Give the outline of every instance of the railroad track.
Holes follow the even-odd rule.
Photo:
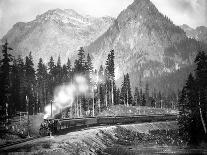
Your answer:
[[[27,142],[38,139],[39,138],[41,137],[39,136],[37,137],[32,137],[20,140],[19,140],[12,142],[0,145],[0,152],[5,151],[7,151],[7,148],[9,148],[16,145],[26,142]]]

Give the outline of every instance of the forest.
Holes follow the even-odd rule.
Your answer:
[[[203,52],[199,52],[196,57],[194,63],[195,61],[196,67],[194,73],[190,73],[187,80],[185,85],[182,90],[180,94],[178,106],[179,108],[179,117],[178,121],[179,127],[179,133],[183,140],[190,144],[198,145],[202,142],[207,142],[207,79],[207,55]]]
[[[104,66],[101,65],[98,69],[93,68],[92,60],[90,55],[86,53],[82,47],[78,51],[78,58],[75,60],[73,66],[69,57],[66,64],[62,64],[60,56],[58,58],[57,62],[55,62],[53,57],[50,57],[49,62],[45,64],[40,57],[36,69],[33,60],[32,53],[31,53],[23,59],[20,55],[16,58],[10,54],[11,49],[7,41],[2,46],[2,53],[0,71],[0,84],[1,82],[0,94],[1,106],[0,104],[1,118],[3,119],[14,115],[18,112],[28,112],[31,114],[44,113],[45,106],[53,101],[54,89],[58,86],[72,81],[74,76],[80,74],[85,76],[90,86],[96,86],[93,97],[89,97],[83,96],[79,97],[78,103],[81,113],[76,117],[90,115],[96,115],[110,106],[120,104],[128,106],[146,106],[160,108],[176,108],[177,99],[176,94],[173,94],[165,97],[161,92],[149,87],[149,83],[146,83],[144,88],[135,87],[133,91],[130,82],[130,78],[128,73],[124,75],[122,85],[118,87],[115,83],[114,62],[115,55],[114,54],[114,49],[109,52],[106,62]],[[104,82],[98,83],[92,82],[91,77],[92,74],[102,78]],[[95,114],[91,114],[94,109]],[[92,106],[94,102],[95,106]],[[89,110],[89,113],[85,112]]]

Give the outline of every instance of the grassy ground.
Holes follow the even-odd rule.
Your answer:
[[[166,109],[154,108],[150,107],[138,106],[131,106],[127,107],[123,105],[114,105],[116,106],[112,106],[108,109],[99,114],[99,116],[119,116],[136,115],[142,115],[159,114],[166,114],[177,113],[177,111],[176,110]]]
[[[29,129],[28,126],[28,120],[27,116],[22,116],[20,122],[20,118],[19,116],[12,118],[6,127],[2,128],[0,129],[2,129],[0,133],[0,145],[3,144],[11,142],[24,138],[28,136],[28,129],[29,131],[29,135],[33,137],[39,135],[39,129],[40,125],[43,121],[43,114],[40,114],[36,115],[30,115],[29,118]]]

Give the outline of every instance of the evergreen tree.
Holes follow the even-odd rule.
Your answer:
[[[121,104],[126,105],[127,105],[127,86],[126,81],[126,77],[124,74],[124,78],[121,86],[121,91],[120,96]]]
[[[129,75],[127,72],[126,76],[126,80],[127,94],[127,103],[128,105],[132,105],[132,100],[133,100],[131,91],[131,87]]]
[[[146,98],[144,93],[142,96],[142,106],[146,106]]]
[[[207,84],[206,80],[207,76],[207,57],[204,52],[199,52],[195,60],[197,67],[195,71],[195,79],[191,73],[188,78],[185,86],[183,89],[179,98],[179,121],[178,119],[180,135],[184,141],[185,140],[188,143],[192,144],[196,144],[196,145],[202,142],[202,141],[207,142],[206,119],[207,121],[206,108],[206,103],[207,99],[206,96]]]
[[[7,41],[2,45],[2,49],[3,59],[1,61],[0,80],[1,85],[0,92],[0,98],[1,102],[0,109],[0,115],[4,117],[8,114],[10,106],[9,104],[10,102],[11,91],[10,80],[11,65],[12,59],[12,55],[8,53],[8,52],[13,49],[9,47]]]
[[[18,55],[17,61],[18,73],[17,77],[18,75],[19,83],[19,98],[20,104],[19,102],[20,108],[19,106],[19,111],[23,111],[26,112],[26,105],[27,107],[26,103],[25,98],[27,91],[27,85],[25,73],[25,65],[23,60],[20,55],[19,57]]]
[[[108,55],[106,63],[106,67],[105,71],[106,70],[105,72],[107,89],[108,94],[108,98],[111,104],[113,105],[114,103],[114,88],[115,90],[114,81],[115,76],[114,69],[114,50],[111,50],[109,54]]]
[[[103,86],[105,86],[103,82],[104,81],[101,81],[100,85],[99,83],[99,95],[100,101],[101,111],[105,106],[105,102],[104,104],[105,98],[105,87]],[[102,65],[101,65],[98,72],[98,75],[101,80],[105,79],[104,78],[104,70]]]
[[[61,59],[59,55],[55,69],[55,86],[60,85],[62,81],[63,76],[62,72]]]
[[[134,105],[136,106],[140,106],[140,98],[139,91],[138,87],[135,87],[134,100]]]
[[[93,67],[91,58],[89,54],[87,56],[87,60],[85,65],[87,80],[88,78],[89,83],[91,83],[91,79],[93,71]]]
[[[118,88],[116,92],[116,102],[115,100],[116,105],[119,105],[120,103],[120,89]]]
[[[68,57],[67,66],[66,64],[67,70],[68,76],[67,74],[68,81],[72,80],[72,69],[70,59]]]
[[[62,68],[62,75],[61,80],[62,78],[61,83],[69,82],[70,77],[69,79],[68,75],[70,75],[68,72],[67,66],[64,64]]]
[[[150,84],[146,83],[145,88],[145,92],[146,102],[146,106],[150,106],[149,97],[150,97],[149,94],[149,85]]]
[[[78,61],[76,61],[75,67],[76,73],[81,74],[85,74],[85,63],[86,65],[85,58],[85,52],[83,48],[84,47],[80,47],[80,49],[78,51]]]
[[[20,88],[19,84],[20,86],[20,81],[18,75],[18,67],[16,59],[14,59],[13,62],[11,73],[11,84],[12,82],[11,91],[12,95],[11,100],[12,98],[11,105],[11,109],[10,113],[15,114],[17,110],[18,112],[20,109],[20,102],[19,98],[20,100],[19,92]]]
[[[48,79],[48,83],[49,97],[51,101],[53,95],[53,91],[55,87],[55,75],[56,77],[55,73],[56,75],[55,70],[56,66],[55,65],[53,57],[51,57],[49,62],[48,65],[49,72]]]
[[[47,69],[45,65],[44,63],[43,65],[43,61],[41,57],[39,60],[37,71],[37,75],[36,73],[37,79],[37,99],[39,104],[37,110],[38,108],[38,112],[43,112],[44,110],[45,105],[46,107],[47,101],[47,83],[48,81],[47,77],[48,79],[47,73]]]
[[[32,114],[36,113],[35,112],[35,108],[38,108],[36,107],[35,94],[35,88],[36,82],[35,75],[35,71],[34,67],[33,60],[31,53],[31,51],[29,55],[30,56],[26,56],[25,66],[25,70],[26,86],[26,94],[29,100],[28,105],[27,105],[29,109],[29,113]]]
[[[195,71],[195,75],[197,84],[198,97],[199,97],[198,101],[198,105],[199,109],[200,119],[202,123],[202,127],[206,137],[207,139],[207,103],[207,83],[207,56],[204,51],[200,52],[199,52],[195,59],[195,64],[196,62],[197,67]]]

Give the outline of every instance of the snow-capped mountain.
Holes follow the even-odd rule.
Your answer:
[[[189,38],[193,38],[199,41],[203,41],[203,42],[207,43],[207,27],[203,26],[200,26],[194,29],[189,26],[185,24],[180,26],[186,33],[186,34]]]
[[[94,58],[94,63],[97,68],[100,64],[104,64],[109,51],[114,48],[115,54],[115,67],[116,65],[115,73],[116,79],[118,79],[128,72],[131,76],[131,81],[133,86],[138,85],[140,81],[158,77],[175,72],[186,66],[192,64],[197,51],[200,46],[199,42],[193,39],[189,39],[184,32],[179,26],[175,26],[167,17],[160,13],[150,0],[135,0],[132,4],[122,11],[109,29],[101,36],[87,47],[87,51],[91,52]]]
[[[14,25],[12,29],[2,38],[7,39],[11,47],[15,49],[16,55],[20,54],[26,56],[31,50],[36,64],[39,58],[42,57],[45,62],[48,62],[49,57],[53,56],[56,60],[59,54],[63,63],[65,63],[68,57],[74,60],[74,58],[77,54],[76,50],[83,46],[93,57],[94,67],[97,68],[106,61],[109,50],[115,49],[115,75],[117,80],[120,81],[124,74],[129,73],[133,87],[141,83],[141,81],[147,81],[160,90],[166,90],[171,91],[170,89],[176,90],[182,87],[182,83],[192,68],[193,61],[197,51],[205,48],[207,49],[204,43],[192,38],[189,38],[184,30],[178,26],[175,26],[169,18],[160,13],[156,7],[152,4],[150,0],[136,0],[119,14],[117,18],[115,19],[108,17],[97,18],[89,16],[81,15],[73,10],[62,10],[60,9],[50,10],[43,14],[36,17],[36,19],[30,22],[26,23],[21,22]],[[188,28],[188,32],[193,29]]]
[[[76,56],[76,50],[82,46],[86,46],[88,45],[106,31],[112,23],[114,19],[110,17],[97,18],[86,15],[81,15],[75,11],[67,9],[66,10],[57,9],[53,10],[50,10],[41,15],[38,15],[35,20],[27,23],[20,22],[15,24],[9,32],[4,36],[2,40],[7,39],[10,46],[14,48],[16,55],[21,55],[26,56],[31,50],[36,64],[40,57],[42,57],[44,61],[48,60],[50,56],[53,56],[56,60],[59,54],[63,62],[66,62],[67,58],[73,58],[73,56]]]

